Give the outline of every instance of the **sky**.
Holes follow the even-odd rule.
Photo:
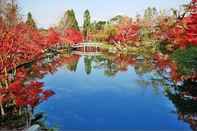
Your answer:
[[[20,10],[23,15],[25,20],[26,13],[31,12],[33,17],[37,23],[38,27],[45,28],[56,25],[61,18],[64,14],[66,10],[70,9],[74,9],[79,25],[82,25],[83,21],[83,14],[86,9],[89,9],[91,16],[92,21],[97,20],[108,20],[114,16],[119,15],[136,16],[136,14],[142,14],[147,7],[155,7],[158,9],[168,9],[166,10],[173,8],[179,9],[179,7],[183,4],[188,3],[189,0],[19,0],[19,4]]]

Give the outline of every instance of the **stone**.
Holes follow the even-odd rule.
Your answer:
[[[34,124],[36,125],[33,125],[29,128],[25,131],[40,131],[40,126],[38,124]]]

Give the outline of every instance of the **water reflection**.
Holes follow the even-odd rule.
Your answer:
[[[114,78],[122,72],[129,72],[128,70],[132,68],[133,70],[134,68],[135,73],[140,76],[140,79],[136,80],[138,81],[138,86],[143,87],[150,88],[150,87],[154,89],[155,90],[153,91],[158,93],[160,89],[157,88],[164,88],[167,86],[174,89],[173,85],[161,75],[160,76],[160,71],[156,70],[154,62],[151,62],[154,60],[146,59],[137,59],[140,57],[126,54],[113,54],[105,52],[103,52],[103,55],[99,56],[87,56],[81,57],[81,62],[78,62],[74,61],[73,64],[66,64],[67,70],[70,70],[69,66],[74,64],[76,68],[77,67],[76,63],[78,63],[79,68],[83,67],[83,69],[86,73],[88,75],[93,75],[92,77],[97,80],[99,78],[94,78],[95,71],[98,72],[103,72],[104,77],[112,77]],[[180,118],[179,107],[176,106],[176,104],[178,101],[174,103],[173,99],[169,96],[169,91],[165,90],[167,97],[171,100],[173,104],[175,104],[176,110],[176,114],[178,119]],[[196,122],[197,121],[190,122],[186,119],[181,119],[184,121],[188,123],[192,126],[192,129],[196,129],[196,126],[194,126]],[[191,108],[194,109],[193,115],[193,119],[197,119],[196,118],[195,106]],[[76,74],[81,75],[81,73],[77,72],[77,68],[74,69],[76,70],[71,70],[76,72]],[[116,86],[123,85],[125,85],[118,82]],[[145,80],[144,77],[144,76],[149,75],[149,78],[145,77]],[[196,101],[192,104],[196,105]],[[179,94],[181,93],[177,91],[178,95]],[[80,85],[84,87],[84,84]],[[171,94],[173,92],[171,91],[170,91]],[[84,66],[81,65],[84,64]],[[170,75],[169,78],[170,80]],[[183,100],[178,100],[181,101]],[[189,104],[191,103],[186,103]]]
[[[196,96],[197,91],[196,88],[192,88],[197,86],[197,82],[185,81],[184,80],[183,85],[182,85],[169,90],[166,90],[167,97],[170,99],[175,106],[176,107],[176,111],[178,115],[178,119],[183,120],[185,122],[189,123],[191,128],[194,130],[197,130],[197,104],[196,100],[191,99],[188,95],[188,97],[183,97],[187,94],[188,90],[194,96]],[[192,86],[194,87],[191,87]]]
[[[71,52],[62,51],[61,53],[53,56],[48,56],[41,60],[26,65],[17,70],[24,70],[28,73],[28,77],[27,81],[38,80],[45,82],[46,88],[52,89],[56,94],[48,102],[44,103],[37,107],[37,113],[44,111],[49,115],[46,122],[50,127],[55,125],[52,122],[59,121],[60,129],[71,128],[127,128],[157,129],[161,128],[165,129],[170,125],[169,129],[188,129],[187,125],[180,123],[166,112],[170,110],[165,108],[160,104],[169,104],[169,102],[162,97],[161,92],[165,94],[170,101],[175,105],[175,114],[177,118],[189,124],[193,130],[197,130],[197,111],[196,113],[197,105],[196,100],[183,97],[188,93],[197,96],[196,92],[192,86],[196,86],[196,82],[184,81],[182,85],[180,86],[175,85],[170,79],[171,77],[162,71],[157,69],[154,60],[149,57],[145,58],[138,56],[126,54],[114,54],[106,52],[102,52],[102,55],[96,56],[83,56],[77,55]],[[45,125],[35,121],[43,115],[32,113],[34,109],[29,111],[27,106],[20,117],[17,117],[17,123],[20,123],[19,127],[25,127],[28,121],[28,127],[32,125],[32,123],[38,123],[41,125]],[[5,120],[10,116],[0,118],[2,129],[6,124],[6,127],[10,126],[10,121]],[[154,116],[152,122],[159,122],[156,125],[150,122],[145,122],[146,120],[141,119],[146,116],[152,117],[148,114],[157,115],[159,116]],[[102,103],[100,103],[99,99],[106,100],[100,96],[110,99]],[[70,119],[69,111],[77,113]],[[62,103],[66,107],[65,112],[60,108]],[[135,90],[131,91],[128,87],[133,84]],[[119,112],[114,108],[118,108],[121,112],[120,115],[112,114]],[[94,107],[86,108],[87,104],[98,107]],[[67,92],[72,92],[73,97],[66,93]],[[165,121],[167,125],[158,125]],[[151,107],[151,105],[156,105],[159,104],[159,107]],[[113,120],[105,125],[106,120]],[[55,117],[62,117],[64,116],[68,117],[64,119]],[[158,99],[155,104],[152,99]],[[142,102],[143,106],[138,104],[138,101]],[[144,89],[147,89],[143,96],[141,93],[145,91]],[[115,109],[109,113],[108,109]],[[141,118],[137,121],[133,117]],[[69,86],[62,88],[64,84]],[[152,95],[152,92],[156,93],[156,96]],[[87,99],[93,99],[93,103]],[[126,109],[116,106],[118,105],[122,106]],[[98,113],[100,109],[104,113]],[[81,89],[86,87],[90,90]],[[64,73],[68,71],[73,74]],[[87,75],[82,74],[83,70]],[[156,112],[151,113],[151,109]],[[79,102],[88,102],[83,104]],[[127,104],[133,104],[134,107]],[[143,101],[148,102],[150,103],[143,103]],[[113,91],[109,90],[109,86]],[[134,100],[129,99],[130,96]],[[94,102],[98,102],[96,106]],[[55,110],[53,107],[59,108]],[[160,110],[154,108],[162,108]],[[69,79],[64,78],[69,76]],[[94,117],[89,115],[94,114]],[[148,101],[144,99],[149,98]],[[166,122],[168,119],[170,123]],[[101,85],[100,89],[97,88]],[[92,92],[95,95],[91,95]],[[167,120],[161,120],[165,118]],[[89,120],[95,120],[95,122]],[[95,93],[97,90],[98,94]],[[130,122],[134,125],[129,124]],[[139,88],[144,88],[143,90]],[[60,102],[65,102],[65,104]],[[13,125],[15,125],[12,120]],[[76,97],[81,99],[74,98]]]

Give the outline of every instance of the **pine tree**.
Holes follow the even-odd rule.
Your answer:
[[[34,28],[37,28],[36,24],[33,18],[32,19],[32,15],[29,11],[27,18],[26,24],[29,25]]]
[[[71,24],[71,28],[74,29],[79,30],[78,22],[77,21],[75,15],[74,10],[71,10],[70,13]]]
[[[75,29],[79,31],[79,28],[78,23],[75,16],[74,10],[67,10],[64,15],[64,16],[61,20],[59,24],[59,28],[60,30],[71,29]]]
[[[90,20],[91,18],[89,10],[86,10],[84,13],[84,18],[83,31],[84,38],[87,38],[88,32],[89,34],[91,24]]]

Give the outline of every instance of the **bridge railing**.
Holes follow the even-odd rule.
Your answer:
[[[75,48],[84,47],[100,47],[101,45],[101,43],[81,43],[77,44],[71,46]]]

